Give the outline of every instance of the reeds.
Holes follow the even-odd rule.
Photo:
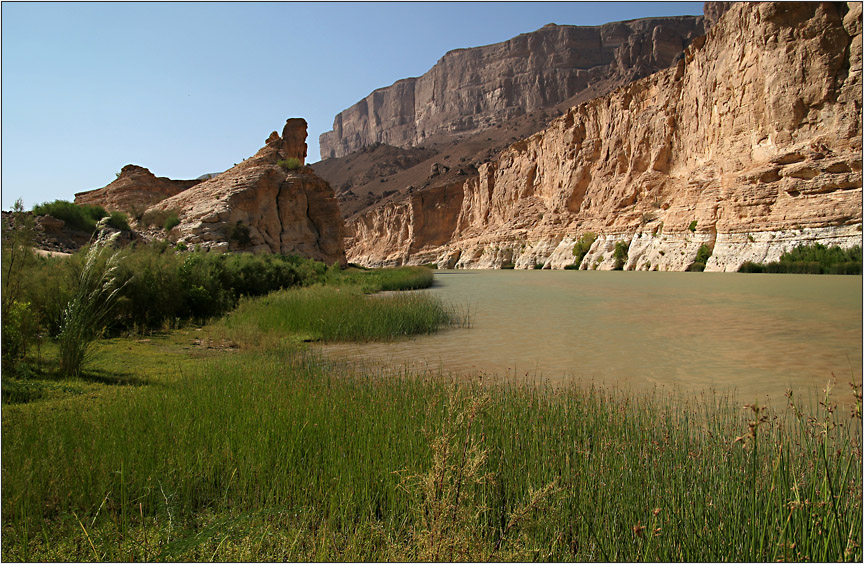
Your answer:
[[[710,395],[687,400],[657,393],[639,397],[609,390],[484,383],[425,373],[386,374],[368,368],[361,373],[285,346],[258,353],[242,352],[207,360],[169,385],[152,386],[80,409],[4,411],[3,494],[3,556],[5,560],[36,559],[300,560],[491,559],[678,561],[861,560],[861,421],[857,411],[844,413],[828,399],[806,410],[795,400],[788,409],[745,408],[729,398]]]
[[[366,341],[385,340],[435,332],[441,327],[459,322],[455,313],[436,298],[424,293],[377,295],[368,296],[357,286],[332,287],[328,286],[313,286],[274,293],[264,298],[244,301],[223,322],[229,334],[234,336],[273,333],[286,336],[294,335],[305,341]]]
[[[100,230],[98,238],[91,244],[86,254],[83,266],[78,277],[73,296],[64,309],[60,331],[58,336],[60,368],[61,374],[68,378],[78,377],[93,342],[104,331],[123,284],[118,284],[116,275],[119,252],[111,250],[112,237]]]

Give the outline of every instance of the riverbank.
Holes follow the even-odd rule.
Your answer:
[[[244,325],[244,339],[232,339],[228,320],[141,337],[109,339],[98,343],[94,363],[81,379],[53,381],[55,388],[27,403],[3,405],[3,560],[10,560],[575,560],[754,561],[769,560],[861,560],[861,392],[851,414],[831,404],[800,406],[770,410],[711,394],[690,398],[658,392],[631,395],[609,389],[526,385],[406,369],[398,377],[386,366],[367,363],[361,368],[316,355],[296,339],[275,338],[278,332]],[[44,347],[41,362],[54,363],[51,346]]]

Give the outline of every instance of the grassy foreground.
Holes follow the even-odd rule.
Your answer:
[[[656,394],[638,398],[607,390],[515,385],[410,372],[397,377],[367,366],[361,371],[323,359],[283,340],[263,348],[223,346],[224,327],[203,327],[140,339],[117,338],[98,343],[102,379],[67,382],[79,392],[3,408],[2,507],[3,560],[604,560],[708,561],[862,560],[861,404],[845,415],[828,401],[806,410],[747,407],[711,395],[688,400]]]
[[[776,411],[719,397],[635,396],[597,388],[525,386],[408,370],[394,376],[391,367],[342,365],[316,355],[301,341],[403,338],[466,322],[450,309],[424,293],[366,295],[376,290],[427,287],[433,280],[428,269],[340,270],[288,259],[221,258],[146,251],[130,261],[135,278],[158,272],[164,282],[140,285],[167,293],[179,287],[181,312],[212,303],[203,297],[225,296],[223,307],[240,302],[232,313],[207,325],[95,341],[92,358],[74,378],[57,378],[58,341],[38,340],[12,358],[21,369],[3,378],[2,439],[2,552],[4,561],[187,560],[652,560],[665,561],[862,560],[861,404],[838,410],[828,395],[818,404],[801,409],[790,395],[790,407]],[[256,299],[257,272],[273,274],[267,287],[294,286]],[[127,312],[150,302],[130,292]]]

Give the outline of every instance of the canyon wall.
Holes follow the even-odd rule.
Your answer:
[[[479,167],[479,175],[461,183],[409,195],[406,199],[374,208],[350,219],[346,244],[349,261],[371,266],[435,262],[442,267],[491,268],[512,264],[519,268],[562,268],[573,263],[573,246],[584,233],[598,234],[580,268],[612,269],[616,244],[627,247],[626,269],[683,270],[692,264],[702,244],[713,251],[705,270],[734,271],[744,260],[771,261],[796,245],[811,242],[849,246],[861,243],[862,198],[861,111],[861,4],[771,3],[723,5],[709,34],[694,41],[674,66],[569,110],[543,131],[510,146],[495,160]]]
[[[601,80],[616,81],[621,84],[670,66],[694,37],[705,32],[703,17],[682,17],[654,18],[612,23],[594,27],[550,24],[538,30],[497,44],[448,52],[426,73],[418,78],[408,78],[376,91],[335,117],[333,130],[320,135],[321,158],[340,157],[375,143],[404,147],[414,146],[437,134],[457,134],[485,129],[508,119],[563,102]]]

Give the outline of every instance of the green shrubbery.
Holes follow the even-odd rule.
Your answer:
[[[284,159],[277,161],[277,165],[287,171],[296,170],[302,166],[302,162],[297,158],[292,157],[290,158]]]
[[[613,270],[622,270],[628,258],[628,250],[629,246],[626,241],[617,241],[615,245],[613,256],[615,260]]]
[[[713,250],[708,244],[702,244],[698,250],[695,260],[688,268],[688,271],[697,272],[703,272],[708,260],[712,254]]]
[[[176,214],[170,214],[165,220],[163,224],[163,228],[165,231],[169,231],[175,227],[180,224],[180,220]]]
[[[582,235],[573,248],[574,264],[578,270],[578,268],[586,254],[587,254],[590,248],[597,238],[596,234],[592,232],[587,232]]]
[[[89,233],[95,231],[97,222],[107,217],[107,224],[117,230],[130,231],[126,215],[118,211],[108,213],[102,206],[79,205],[63,200],[56,200],[52,202],[35,205],[32,209],[33,215],[50,215],[65,222],[68,227]]]
[[[783,254],[778,261],[763,264],[747,261],[740,266],[738,272],[753,273],[785,273],[808,274],[849,274],[856,275],[862,273],[862,250],[860,245],[845,250],[837,246],[827,247],[818,243],[811,245],[800,246]]]
[[[118,286],[122,286],[112,316],[106,320],[107,327],[113,331],[158,329],[177,320],[192,319],[201,320],[224,313],[233,307],[241,296],[261,295],[282,288],[309,284],[322,280],[327,267],[323,263],[292,256],[179,252],[163,242],[145,246],[133,246],[119,252],[115,274]],[[21,270],[17,276],[19,289],[10,300],[28,304],[29,312],[48,335],[55,336],[60,333],[65,308],[75,295],[78,280],[84,270],[89,246],[67,258],[30,257],[17,259]],[[4,251],[4,272],[11,267],[12,255]],[[9,285],[15,277],[9,277]],[[7,294],[4,287],[4,301]]]

